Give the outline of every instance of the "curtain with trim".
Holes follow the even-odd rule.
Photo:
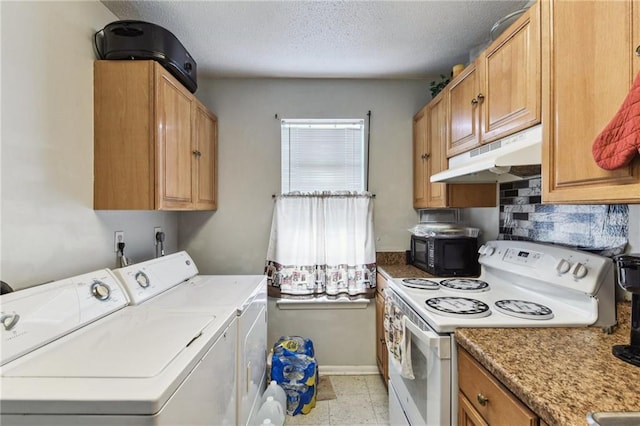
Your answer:
[[[332,298],[342,297],[357,298],[371,298],[375,297],[376,277],[376,257],[373,224],[373,195],[367,192],[316,192],[312,193],[291,193],[276,197],[265,270],[267,276],[270,296],[288,298],[311,298],[322,295]]]

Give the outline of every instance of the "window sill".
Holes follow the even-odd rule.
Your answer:
[[[280,299],[276,301],[276,306],[281,310],[311,310],[334,309],[364,309],[370,304],[370,299],[366,299],[350,300],[346,298],[333,299],[329,299],[325,296],[311,299]]]

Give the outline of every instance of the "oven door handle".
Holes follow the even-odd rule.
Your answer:
[[[405,317],[405,327],[422,342],[426,342],[427,346],[433,349],[437,352],[438,358],[443,359],[451,359],[451,349],[450,344],[451,338],[450,334],[440,335],[430,330],[423,330],[406,316]]]

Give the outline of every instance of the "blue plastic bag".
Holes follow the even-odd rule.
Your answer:
[[[314,357],[314,349],[312,341],[310,339],[299,336],[282,336],[274,345],[274,353],[279,352],[304,354],[311,357]]]
[[[281,337],[279,341],[274,344],[274,351],[272,356],[271,379],[276,381],[285,391],[287,398],[287,415],[308,414],[316,404],[316,387],[318,379],[317,364],[313,356],[314,350],[311,340],[297,336],[291,337]]]

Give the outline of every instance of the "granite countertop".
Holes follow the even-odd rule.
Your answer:
[[[523,402],[551,426],[586,425],[586,413],[598,411],[640,411],[640,368],[624,362],[611,355],[611,347],[616,344],[628,344],[630,336],[630,303],[618,303],[618,326],[613,334],[606,335],[600,328],[464,328],[455,330],[455,340]]]
[[[400,264],[387,264],[383,265],[377,265],[378,272],[380,272],[385,276],[390,279],[395,278],[433,278],[434,276],[412,265]]]

